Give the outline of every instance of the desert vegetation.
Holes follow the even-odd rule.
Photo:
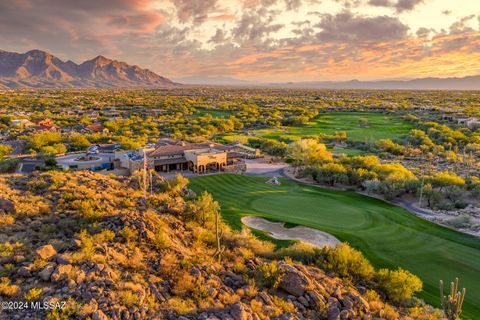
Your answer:
[[[83,318],[106,319],[134,318],[225,317],[236,319],[289,317],[326,318],[348,317],[352,318],[379,317],[386,319],[441,319],[441,311],[425,304],[415,296],[422,288],[422,282],[410,272],[400,269],[375,269],[360,252],[346,244],[333,248],[320,249],[301,243],[279,250],[270,243],[259,240],[245,229],[239,232],[220,221],[222,256],[216,256],[215,214],[220,204],[206,192],[195,196],[186,191],[188,180],[178,177],[174,180],[154,179],[153,192],[144,203],[137,177],[115,178],[88,172],[65,173],[61,172],[46,172],[31,176],[11,175],[1,177],[2,215],[12,218],[1,226],[1,271],[0,294],[3,299],[66,301],[66,308],[41,311],[47,319]],[[31,316],[33,311],[25,310],[15,315]],[[15,312],[6,310],[6,316]]]

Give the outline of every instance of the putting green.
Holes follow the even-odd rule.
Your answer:
[[[448,282],[458,276],[462,286],[467,287],[467,294],[461,319],[480,319],[480,239],[433,224],[414,215],[401,208],[376,199],[360,195],[355,193],[329,190],[281,179],[282,185],[276,186],[264,183],[269,178],[225,174],[192,178],[190,187],[197,192],[207,190],[220,202],[224,219],[236,228],[241,228],[241,216],[254,215],[284,222],[312,227],[327,232],[361,250],[375,266],[392,268],[401,267],[409,270],[420,277],[424,284],[424,289],[420,296],[432,305],[439,306],[439,294],[438,283],[440,279]]]

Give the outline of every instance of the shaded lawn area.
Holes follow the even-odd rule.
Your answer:
[[[281,179],[282,186],[275,186],[265,183],[268,178],[226,174],[192,178],[190,185],[196,193],[207,190],[220,202],[224,219],[235,228],[241,228],[241,216],[256,215],[272,220],[307,226],[327,232],[361,250],[370,261],[378,268],[383,267],[394,268],[401,267],[409,270],[420,277],[424,284],[424,290],[419,296],[431,304],[439,307],[439,292],[438,283],[441,278],[448,283],[458,276],[462,285],[468,289],[461,319],[480,319],[480,239],[460,233],[424,220],[401,208],[376,199],[349,192],[329,190]]]
[[[233,115],[238,111],[234,110],[229,110],[215,109],[211,109],[197,108],[198,112],[192,115],[191,117],[194,118],[198,118],[207,114],[209,114],[214,118],[221,118],[225,119]]]

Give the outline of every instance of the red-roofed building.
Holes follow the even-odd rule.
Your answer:
[[[86,130],[93,133],[107,133],[110,131],[102,125],[100,124],[90,124],[85,127]]]

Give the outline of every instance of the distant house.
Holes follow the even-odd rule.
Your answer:
[[[33,123],[27,119],[13,119],[15,120],[11,120],[11,125],[23,128],[28,128],[26,127],[32,126],[35,124]]]
[[[37,119],[33,119],[33,123],[38,126],[52,126],[54,125],[54,121],[53,120],[48,118],[44,119],[40,118],[35,118]]]
[[[107,133],[110,131],[102,125],[100,124],[90,124],[85,127],[86,130],[93,133]]]
[[[29,130],[32,130],[38,132],[46,132],[44,131],[54,132],[59,131],[60,128],[58,126],[50,125],[36,125],[29,127]]]
[[[480,124],[480,122],[478,118],[474,117],[467,117],[463,118],[457,118],[457,124],[461,125],[465,125],[467,127],[471,129],[478,127]]]

